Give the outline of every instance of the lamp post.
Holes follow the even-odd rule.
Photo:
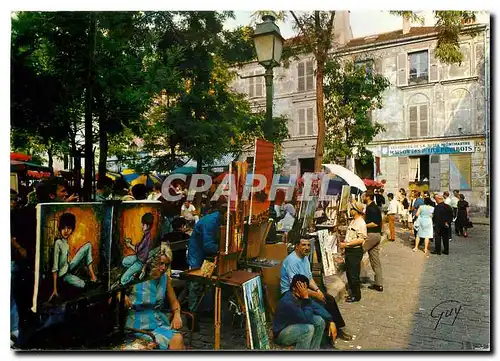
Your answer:
[[[259,64],[265,68],[266,100],[266,118],[264,128],[264,133],[267,140],[269,140],[273,129],[272,111],[273,93],[273,68],[280,65],[280,61],[283,47],[284,39],[281,34],[279,28],[275,23],[275,18],[269,14],[262,17],[263,23],[257,24],[253,37],[255,47]]]

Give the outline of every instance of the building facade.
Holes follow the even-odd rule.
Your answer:
[[[349,11],[343,11],[336,14],[335,52],[343,58],[370,65],[374,71],[389,79],[391,86],[384,93],[382,109],[372,111],[371,118],[385,126],[385,131],[379,134],[368,147],[377,159],[374,171],[376,180],[386,180],[386,192],[396,192],[400,188],[411,189],[416,188],[439,192],[457,189],[464,194],[473,208],[482,209],[488,206],[489,189],[489,26],[482,24],[468,24],[460,38],[460,47],[464,58],[461,64],[449,65],[438,62],[435,57],[438,36],[434,27],[411,27],[404,21],[402,30],[360,38],[353,39],[349,23]],[[300,174],[313,170],[317,131],[314,63],[312,55],[303,55],[287,68],[275,68],[273,116],[286,115],[290,120],[288,127],[291,138],[285,142],[283,151],[285,159],[284,174]],[[263,78],[237,79],[233,86],[235,90],[249,94],[249,99],[256,108],[265,106],[265,91]],[[238,72],[243,75],[264,73],[263,68],[255,62],[247,64]]]

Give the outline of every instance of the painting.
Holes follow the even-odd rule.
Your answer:
[[[161,246],[160,242],[162,217],[161,208],[161,202],[151,201],[134,201],[122,203],[113,209],[112,240],[110,270],[109,289],[112,290],[124,287],[153,278],[154,271],[152,265],[155,258],[161,250]]]
[[[101,203],[51,203],[51,204],[37,204],[37,234],[35,272],[35,280],[32,311],[36,312],[38,307],[59,305],[93,293],[97,294],[107,291],[107,282],[109,278],[110,240],[110,230],[105,223],[110,221],[112,208]]]
[[[273,178],[274,145],[270,142],[260,139],[255,140],[255,159],[253,173],[263,175],[266,179],[266,186],[262,191],[251,194],[250,207],[250,220],[255,219],[252,223],[259,223],[259,215],[261,215],[268,211],[270,206],[270,201],[269,196]],[[259,182],[252,177],[253,186],[257,186]]]
[[[350,198],[350,186],[343,185],[345,186],[342,186],[341,198],[340,199],[339,211],[347,211],[348,209],[348,205]]]
[[[328,230],[319,230],[317,234],[320,247],[321,256],[321,260],[323,268],[323,272],[324,276],[328,276],[332,275],[336,273],[335,260],[335,255],[337,252],[336,238],[335,235],[330,235]]]
[[[251,349],[266,350],[270,350],[270,344],[266,324],[266,320],[261,281],[260,276],[258,276],[242,284],[244,297],[247,324],[250,335],[250,343]]]

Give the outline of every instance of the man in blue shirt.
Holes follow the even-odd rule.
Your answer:
[[[187,261],[190,268],[198,268],[202,266],[203,262],[207,256],[216,256],[218,251],[219,245],[221,218],[223,214],[222,209],[227,208],[227,204],[213,205],[211,212],[202,218],[196,223],[188,243],[188,250]],[[188,304],[190,311],[195,312],[201,296],[203,292],[203,285],[196,282],[189,282],[188,287]]]
[[[292,280],[295,275],[300,274],[306,276],[308,280],[308,290],[309,296],[313,299],[312,303],[318,303],[326,309],[331,316],[333,321],[338,331],[339,337],[345,340],[351,340],[352,338],[343,328],[345,324],[337,304],[335,298],[327,293],[323,293],[316,284],[312,276],[311,268],[308,257],[311,247],[310,240],[306,239],[300,239],[295,246],[295,250],[286,257],[282,264],[280,272],[280,288],[282,295],[289,291]]]
[[[331,316],[324,308],[310,299],[308,288],[309,280],[307,276],[301,274],[297,274],[293,276],[290,287],[281,299],[277,307],[273,324],[273,334],[275,342],[280,345],[289,346],[294,345],[298,349],[319,349],[325,327],[325,321],[331,321]]]

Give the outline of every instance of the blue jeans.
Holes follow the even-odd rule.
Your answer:
[[[145,264],[141,261],[140,261],[136,255],[132,255],[124,258],[122,262],[122,265],[127,268],[127,269],[122,276],[120,280],[120,283],[124,286],[131,282],[136,274],[140,272]]]
[[[71,261],[69,265],[68,272],[62,277],[64,281],[73,286],[79,288],[85,288],[85,281],[76,276],[71,273],[73,271],[83,263],[88,267],[89,265],[93,263],[92,252],[92,245],[89,241],[81,247],[75,255]]]
[[[295,345],[296,349],[319,349],[325,328],[325,321],[320,316],[314,315],[312,324],[295,324],[285,327],[279,334],[275,342],[280,345],[287,346]]]
[[[17,331],[18,331],[19,318],[18,313],[17,306],[16,302],[14,298],[14,293],[13,286],[16,281],[17,281],[16,277],[17,273],[17,267],[14,261],[11,261],[11,286],[10,291],[11,289],[10,302],[10,318],[11,324],[10,331],[11,333]]]

